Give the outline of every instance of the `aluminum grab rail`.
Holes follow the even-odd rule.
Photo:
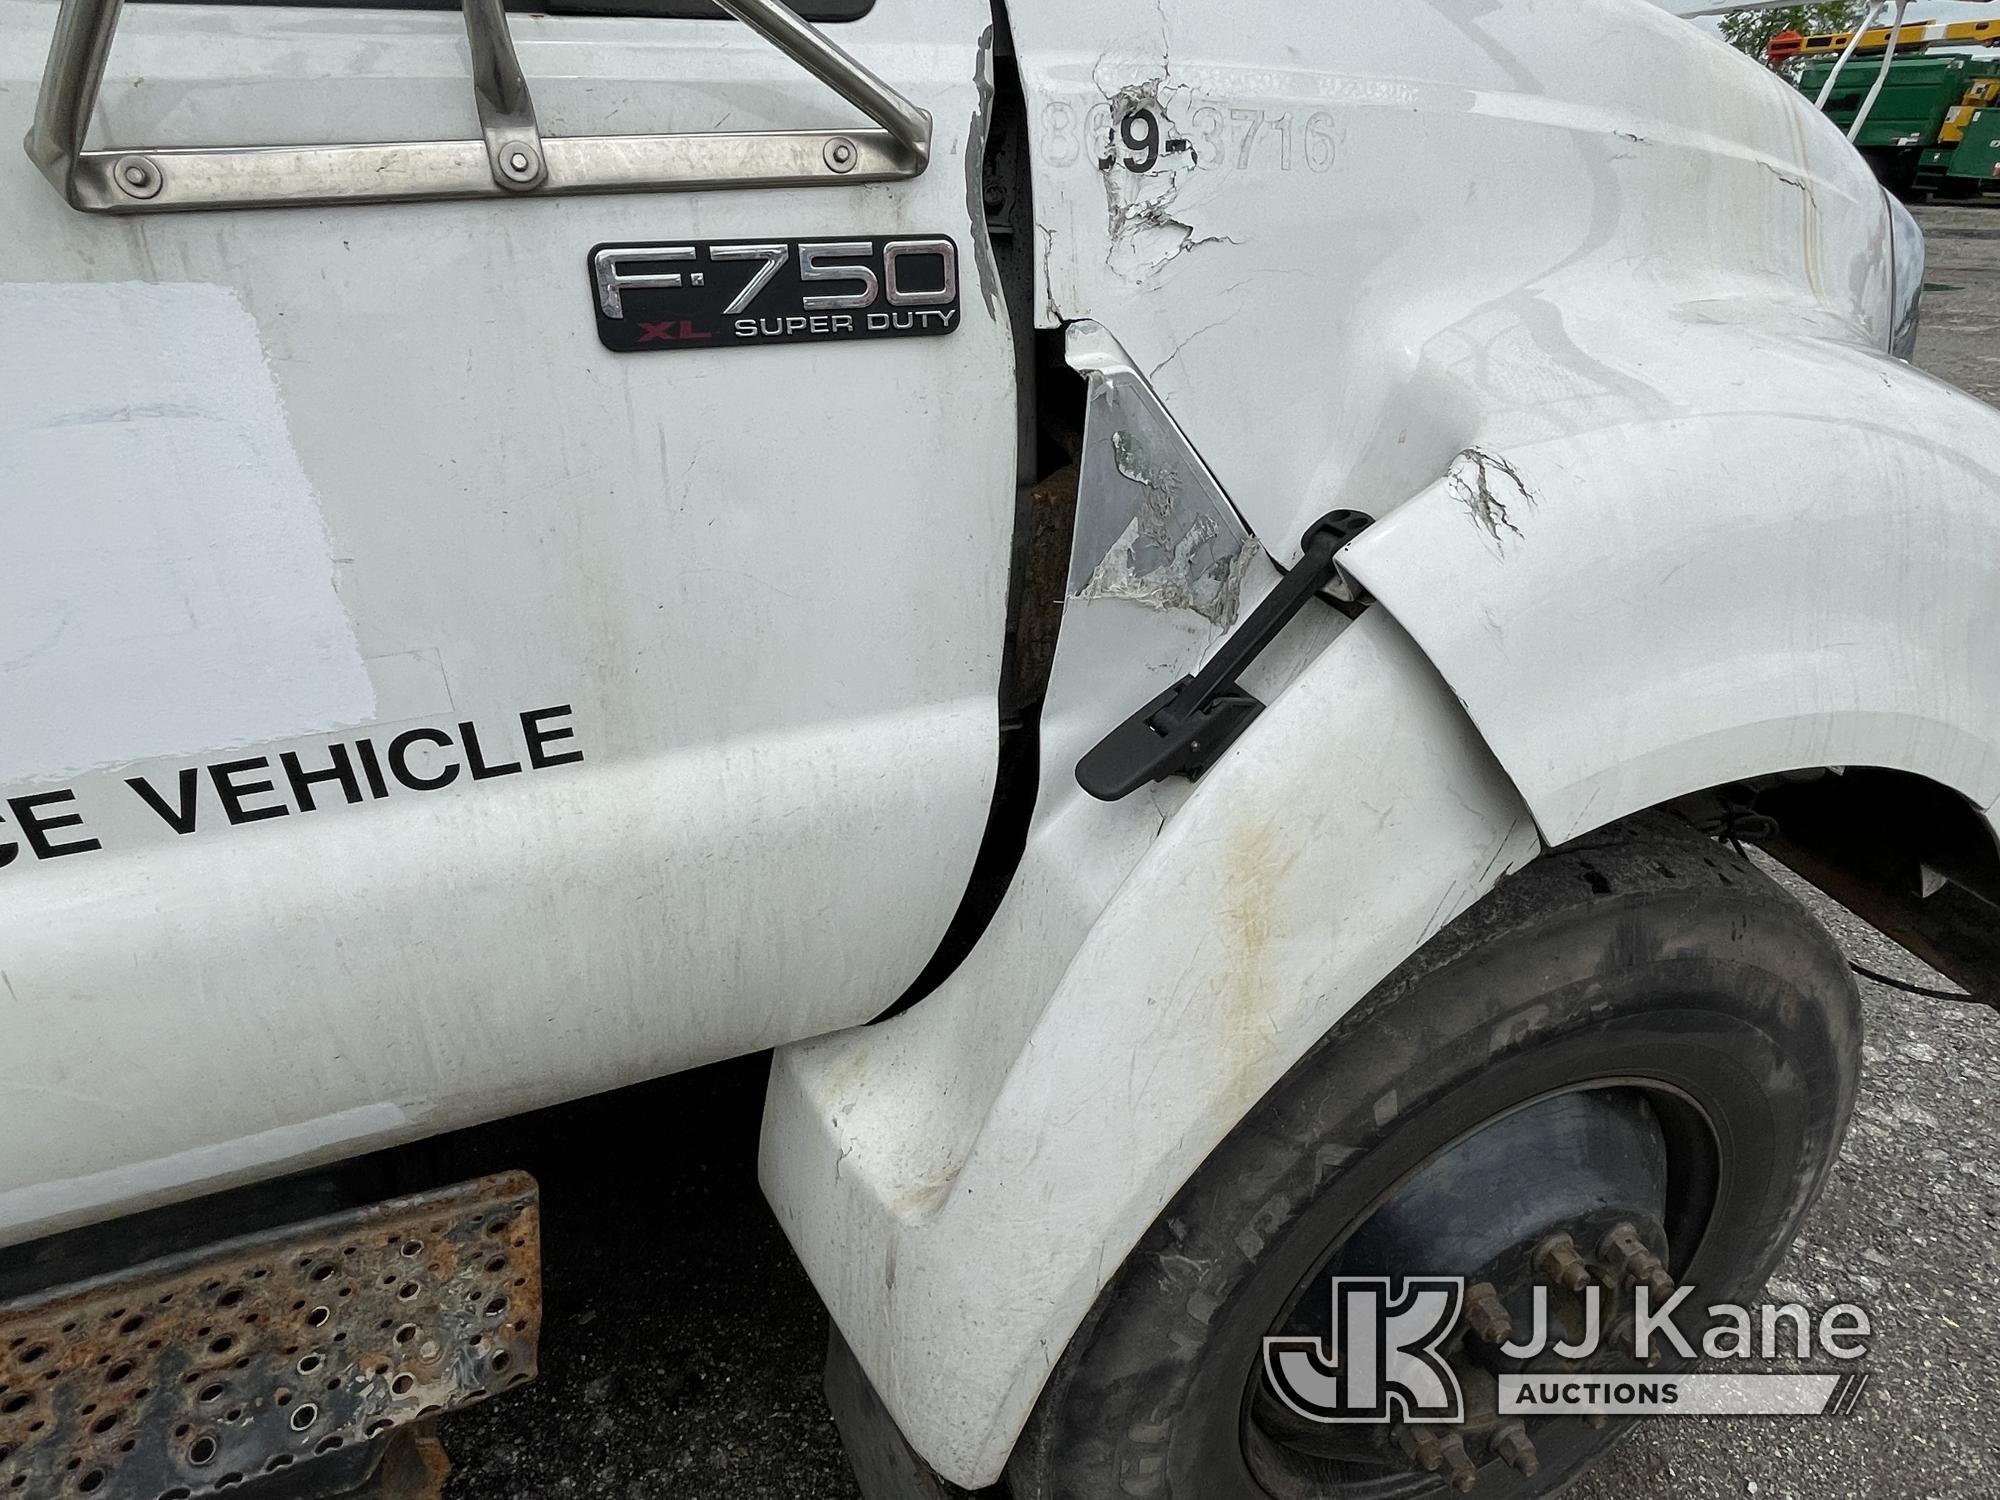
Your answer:
[[[715,0],[719,5],[868,116],[875,129],[596,136],[543,136],[514,47],[502,0],[462,0],[482,139],[294,146],[87,149],[86,141],[123,0],[62,0],[32,128],[24,142],[29,156],[73,208],[86,212],[119,213],[588,193],[801,186],[907,180],[929,165],[931,118],[779,0]]]

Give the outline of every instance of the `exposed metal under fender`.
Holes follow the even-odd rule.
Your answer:
[[[1318,1037],[1423,941],[1541,847],[1527,811],[1441,680],[1389,615],[1373,610],[1328,640],[1330,610],[1300,619],[1259,661],[1250,684],[1270,706],[1203,780],[1103,804],[1083,795],[1056,747],[1020,876],[980,946],[937,994],[894,1022],[779,1051],[767,1106],[761,1176],[780,1220],[884,1405],[916,1451],[946,1479],[971,1489],[995,1482],[1055,1360],[1131,1246],[1203,1158]],[[1109,635],[1072,634],[1066,624],[1051,701],[1095,685],[1099,726],[1135,701],[1133,668]]]
[[[1407,629],[1456,692],[1552,844],[1697,789],[1788,769],[1855,764],[1915,773],[1957,792],[1991,815],[2000,784],[2000,412],[1886,356],[1828,339],[1712,325],[1661,333],[1649,371],[1661,413],[1556,436],[1468,448],[1433,484],[1388,514],[1343,553],[1343,563]]]
[[[1972,809],[1944,787],[1895,773],[1859,767],[1842,774],[1785,780],[1759,791],[1753,799],[1754,838],[1763,849],[1964,988],[1974,1000],[2000,1009],[2000,852]]]
[[[1343,590],[1336,559],[1341,548],[1372,520],[1360,512],[1339,511],[1321,519],[1307,536],[1302,558],[1196,674],[1191,674],[1136,712],[1077,764],[1078,783],[1102,801],[1120,800],[1145,784],[1181,775],[1193,781],[1217,761],[1263,709],[1263,703],[1243,690],[1237,680],[1289,623],[1318,599],[1323,589]],[[1343,602],[1357,603],[1352,590],[1344,590]]]

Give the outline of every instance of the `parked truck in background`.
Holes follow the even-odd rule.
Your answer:
[[[1797,84],[1847,134],[1887,187],[1909,201],[1932,195],[1975,197],[2000,177],[2000,113],[1992,112],[2000,89],[2000,20],[1921,23],[1808,36],[1787,30],[1768,44],[1767,56],[1773,66],[1792,65]]]
[[[1646,1295],[1753,1296],[1799,1230],[1838,1150],[1861,1064],[1857,993],[1839,950],[1743,852],[1757,843],[1972,988],[1991,988],[2000,758],[2000,415],[1913,368],[1923,240],[1835,128],[1781,78],[1642,0],[1350,8],[1137,0],[571,0],[537,9],[0,0],[0,118],[27,146],[0,165],[0,488],[8,517],[0,679],[0,1499],[325,1496],[402,1483],[429,1420],[532,1376],[541,1305],[533,1181],[386,1183],[378,1153],[561,1101],[772,1048],[761,1181],[833,1319],[835,1404],[870,1500],[1003,1485],[1016,1500],[1557,1493],[1632,1424],[1498,1411],[1502,1318],[1595,1284],[1624,1320]],[[1459,1422],[1317,1421],[1273,1389],[1265,1349],[1326,1334],[1330,1277],[1447,1278],[1468,1294],[1436,1357],[1468,1394]]]

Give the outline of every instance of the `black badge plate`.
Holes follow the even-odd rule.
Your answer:
[[[646,352],[878,338],[941,336],[955,331],[960,317],[959,261],[955,241],[943,235],[802,240],[669,241],[603,244],[593,247],[586,262],[599,336],[605,347],[617,352]]]

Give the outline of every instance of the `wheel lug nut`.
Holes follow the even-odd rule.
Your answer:
[[[1536,1269],[1562,1289],[1578,1295],[1588,1286],[1591,1279],[1590,1267],[1579,1254],[1570,1235],[1562,1234],[1551,1238],[1540,1247],[1535,1259]]]
[[[1511,1318],[1491,1283],[1480,1282],[1467,1289],[1465,1296],[1464,1319],[1469,1330],[1477,1337],[1491,1344],[1504,1343],[1512,1334]]]
[[[1493,1435],[1492,1444],[1494,1452],[1525,1477],[1534,1477],[1539,1467],[1538,1455],[1522,1424],[1517,1421],[1505,1424]]]
[[[1604,1237],[1598,1256],[1604,1263],[1602,1279],[1607,1289],[1616,1293],[1626,1281],[1647,1286],[1656,1303],[1671,1297],[1676,1289],[1676,1283],[1661,1260],[1648,1249],[1633,1227],[1628,1223],[1617,1226]]]
[[[1449,1478],[1452,1488],[1462,1493],[1470,1491],[1476,1485],[1478,1477],[1477,1467],[1470,1458],[1459,1435],[1453,1433],[1446,1436],[1439,1444],[1444,1463],[1449,1472]]]
[[[1606,1235],[1600,1246],[1598,1258],[1605,1264],[1607,1277],[1629,1278],[1635,1281],[1649,1280],[1654,1271],[1663,1269],[1661,1262],[1651,1253],[1632,1225],[1622,1222]]]
[[[1629,1313],[1612,1326],[1609,1337],[1612,1347],[1621,1355],[1629,1352],[1634,1359],[1639,1358],[1636,1349],[1636,1321]],[[1661,1349],[1655,1344],[1645,1356],[1644,1362],[1648,1368],[1655,1368],[1661,1363]]]
[[[1605,1235],[1599,1250],[1599,1259],[1621,1261],[1633,1254],[1643,1251],[1644,1245],[1633,1225],[1628,1222],[1621,1222]]]
[[[1435,1473],[1442,1467],[1444,1460],[1441,1443],[1435,1433],[1424,1427],[1399,1426],[1394,1433],[1398,1445],[1409,1459],[1427,1472]]]
[[[1628,1256],[1625,1262],[1625,1272],[1634,1283],[1643,1282],[1653,1286],[1657,1279],[1665,1275],[1665,1268],[1662,1262],[1649,1251],[1641,1248]]]

